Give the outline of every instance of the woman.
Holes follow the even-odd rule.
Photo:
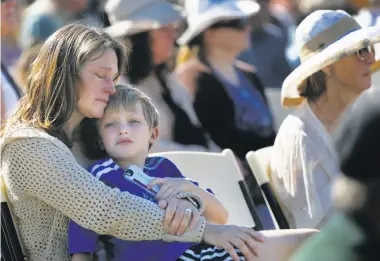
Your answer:
[[[380,145],[380,103],[380,89],[371,89],[358,98],[347,114],[343,115],[338,127],[332,136],[336,147],[342,174],[335,180],[332,190],[333,203],[339,212],[328,222],[321,232],[296,252],[291,261],[314,261],[318,260],[331,261],[375,261],[380,260],[380,254],[378,250],[380,243],[380,200],[380,181],[378,160],[379,156],[378,149]],[[352,122],[352,118],[357,119]]]
[[[121,83],[131,83],[150,97],[160,113],[160,133],[158,142],[152,148],[152,152],[180,150],[194,150],[198,151],[219,150],[210,140],[202,128],[191,104],[191,98],[185,88],[168,72],[167,63],[171,58],[174,49],[175,31],[175,24],[183,19],[180,10],[173,5],[166,3],[157,4],[157,9],[153,9],[152,1],[121,0],[123,1],[109,1],[105,8],[112,25],[104,30],[114,38],[121,38],[131,44],[132,50],[127,68],[120,80]]]
[[[282,87],[282,104],[287,107],[297,107],[296,111],[285,119],[281,126],[274,145],[271,165],[273,185],[288,215],[292,228],[319,228],[327,221],[332,213],[330,197],[331,184],[339,170],[338,162],[335,149],[331,139],[331,134],[334,129],[338,119],[348,106],[365,90],[371,86],[371,76],[370,67],[374,62],[374,56],[372,45],[379,40],[380,30],[375,28],[362,29],[356,21],[344,11],[338,11],[321,10],[312,13],[298,26],[296,36],[302,63],[296,70],[287,77]]]
[[[249,47],[249,17],[259,12],[259,5],[253,1],[195,1],[187,1],[188,19],[188,28],[177,42],[182,45],[188,45],[190,49],[198,49],[198,58],[190,60],[177,69],[178,76],[194,93],[194,108],[203,126],[220,148],[231,148],[240,159],[244,159],[247,152],[273,144],[275,134],[273,126],[273,119],[264,92],[263,87],[253,68],[247,64],[235,60],[238,54]]]
[[[2,148],[1,169],[7,189],[9,201],[12,205],[15,218],[28,260],[69,260],[67,249],[67,228],[69,217],[82,226],[101,234],[107,234],[126,240],[154,240],[196,242],[204,241],[211,244],[228,248],[239,243],[243,252],[249,259],[254,255],[260,235],[250,229],[207,224],[201,216],[194,229],[186,232],[181,236],[169,235],[164,229],[163,223],[165,212],[149,201],[109,188],[90,175],[83,167],[88,167],[88,160],[81,154],[80,141],[75,140],[75,129],[84,118],[102,118],[110,94],[115,93],[114,84],[122,70],[125,59],[123,48],[105,33],[79,25],[69,25],[59,30],[48,38],[34,62],[25,95],[2,131]],[[178,193],[178,204],[189,204],[188,200],[180,199],[189,197],[195,200],[201,208],[202,204],[197,195]],[[178,218],[175,222],[187,228],[189,224],[182,224]],[[237,242],[239,234],[243,239]]]

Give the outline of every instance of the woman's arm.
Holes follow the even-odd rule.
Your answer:
[[[160,185],[160,189],[157,194],[157,200],[167,200],[179,192],[191,192],[199,195],[205,204],[205,209],[202,214],[208,222],[216,224],[226,224],[228,220],[228,212],[221,202],[212,194],[203,189],[196,185],[192,182],[182,177],[180,178],[155,178],[147,187],[151,188],[156,185]]]
[[[13,141],[4,148],[2,158],[2,165],[4,172],[4,178],[8,189],[37,198],[56,209],[82,226],[99,234],[108,234],[121,239],[133,241],[146,240],[157,240],[191,242],[201,242],[205,221],[202,217],[194,230],[185,232],[184,236],[173,236],[166,233],[163,226],[164,212],[154,203],[126,192],[110,188],[91,175],[77,163],[72,155],[54,145],[51,141],[40,138],[26,138]]]
[[[203,215],[206,219],[208,222],[216,224],[226,224],[228,220],[228,212],[227,210],[219,200],[212,194],[201,188],[190,182],[185,190],[185,191],[190,192],[192,192],[198,194],[204,202],[206,207],[204,212]]]
[[[324,167],[326,163],[321,160],[325,153],[317,149],[318,147],[303,130],[293,130],[297,128],[296,124],[291,124],[287,126],[293,129],[288,132],[283,127],[283,133],[281,129],[277,138],[271,161],[272,177],[273,186],[285,208],[284,210],[293,228],[319,228],[328,214],[330,202],[328,190],[329,184],[329,179]],[[319,183],[319,190],[322,183],[325,183],[326,191],[318,191],[317,187]]]

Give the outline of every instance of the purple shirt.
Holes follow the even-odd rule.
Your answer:
[[[124,241],[110,236],[109,242],[112,244],[112,252],[113,256],[111,260],[116,261],[133,260],[146,261],[150,260],[161,261],[166,261],[175,260],[179,257],[189,248],[196,243],[185,243],[175,242],[169,243],[162,241]],[[110,187],[114,187],[118,188],[122,191],[126,191],[137,196],[142,197],[156,203],[154,196],[145,189],[138,185],[124,178],[124,170],[117,165],[112,159],[107,159],[98,162],[89,168],[90,173]],[[80,226],[71,220],[69,226],[69,254],[80,253],[93,253],[98,251],[98,241],[99,235],[92,231],[84,228]],[[144,170],[145,173],[152,177],[161,177],[184,178],[175,165],[168,159],[161,157],[152,157],[146,159]]]

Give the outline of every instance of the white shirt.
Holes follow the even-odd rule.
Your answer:
[[[8,114],[11,114],[15,107],[18,102],[18,96],[11,84],[8,80],[2,70],[1,73],[1,83],[2,95],[5,95],[2,98],[5,104],[5,108],[6,112],[5,112],[6,117],[10,115]]]
[[[282,124],[277,135],[274,146],[270,164],[272,172],[272,184],[282,203],[286,209],[284,211],[292,228],[317,228],[321,227],[331,213],[331,187],[333,180],[337,175],[339,170],[338,158],[331,137],[322,124],[313,113],[306,100],[295,112],[287,117]]]

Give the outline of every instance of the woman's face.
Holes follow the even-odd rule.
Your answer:
[[[251,29],[249,25],[248,20],[234,20],[232,21],[226,21],[225,24],[221,23],[216,24],[214,28],[212,27],[208,29],[204,32],[204,39],[206,44],[210,46],[216,46],[232,52],[239,53],[249,48],[250,46],[250,31]],[[231,26],[228,25],[231,24]]]
[[[155,65],[161,64],[167,61],[171,58],[174,48],[174,43],[176,35],[176,32],[175,27],[173,24],[166,26],[150,31],[151,45],[152,52],[153,56],[153,61]]]
[[[94,55],[94,59],[91,59],[84,64],[80,74],[80,81],[79,96],[77,106],[77,111],[83,116],[89,118],[100,118],[104,115],[104,110],[108,102],[110,95],[115,93],[114,80],[116,79],[118,72],[118,61],[116,53],[112,48],[102,53],[98,53]]]
[[[371,65],[375,62],[375,58],[373,48],[363,48],[356,53],[352,55],[345,57],[336,63],[332,65],[332,76],[339,82],[341,86],[345,86],[347,91],[350,91],[354,93],[360,93],[367,89],[371,86]]]
[[[1,35],[7,35],[12,32],[15,28],[17,22],[16,11],[16,1],[14,0],[2,0],[1,3]]]

